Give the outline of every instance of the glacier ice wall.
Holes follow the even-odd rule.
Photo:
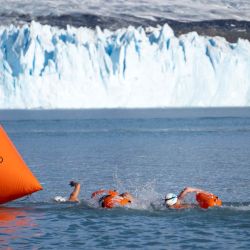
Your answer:
[[[33,22],[32,25],[0,27],[0,109],[19,108],[114,108],[121,107],[125,108],[156,107],[200,107],[223,106],[250,106],[250,41],[240,39],[234,44],[228,43],[224,38],[216,37],[212,38],[200,36],[195,32],[176,37],[171,28],[167,25],[149,30],[131,27],[113,32],[106,30],[69,27],[65,30]]]

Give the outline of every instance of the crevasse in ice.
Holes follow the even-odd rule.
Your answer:
[[[77,28],[68,26],[66,30],[33,22],[31,24],[20,27],[10,26],[0,28],[0,109],[19,108],[117,108],[164,107],[200,107],[223,106],[250,106],[250,41],[240,39],[234,44],[228,43],[224,38],[218,37],[213,38],[200,36],[195,32],[177,37],[167,24],[162,27],[147,29],[130,27],[113,31],[99,29]]]

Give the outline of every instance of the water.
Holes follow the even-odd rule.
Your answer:
[[[250,141],[250,109],[244,109],[183,109],[155,110],[83,110],[33,111],[0,111],[0,119],[2,124],[29,166],[43,185],[44,191],[33,194],[30,198],[10,203],[0,207],[0,248],[27,249],[142,249],[212,249],[250,249],[250,204],[249,195],[250,181],[249,155]],[[210,191],[218,195],[224,202],[223,207],[206,210],[190,209],[179,211],[168,210],[161,206],[161,199],[168,191],[177,193],[185,186],[196,186]],[[91,193],[100,188],[117,188],[120,192],[129,191],[137,197],[137,202],[130,208],[120,208],[109,210],[97,208],[90,198]],[[82,185],[80,196],[82,202],[78,204],[56,204],[52,199],[57,195],[68,197],[71,190],[67,183],[73,179],[80,181]]]

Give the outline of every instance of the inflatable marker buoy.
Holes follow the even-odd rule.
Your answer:
[[[196,199],[200,207],[206,209],[210,207],[219,206],[223,205],[222,204],[222,201],[215,195],[211,193],[199,193],[196,195]]]
[[[0,204],[8,202],[22,197],[30,194],[37,191],[42,190],[42,186],[41,185],[36,178],[32,173],[25,163],[8,136],[0,124]]]

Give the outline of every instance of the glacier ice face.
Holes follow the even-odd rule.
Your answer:
[[[195,32],[176,37],[168,24],[162,27],[147,29],[130,27],[112,32],[107,30],[67,27],[67,31],[32,21],[31,25],[0,27],[0,109],[21,108],[114,108],[179,107],[243,106],[250,106],[250,41],[240,39],[236,44],[230,44],[224,38],[216,37],[212,38],[200,36]]]

